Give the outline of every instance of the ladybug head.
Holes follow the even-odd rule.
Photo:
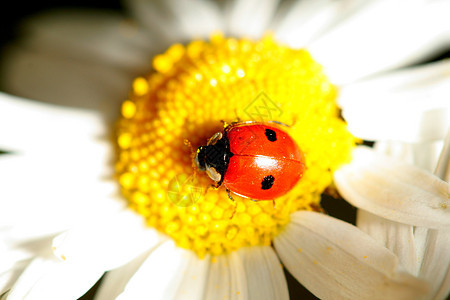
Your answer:
[[[197,167],[200,171],[205,171],[212,180],[216,182],[220,185],[224,178],[225,173],[228,167],[229,160],[233,154],[230,151],[229,142],[226,133],[218,132],[211,137],[208,141],[207,145],[199,147],[196,154],[194,159]]]

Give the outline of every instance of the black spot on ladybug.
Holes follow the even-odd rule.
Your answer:
[[[276,132],[270,129],[265,129],[265,134],[267,138],[269,141],[273,142],[277,140]]]
[[[271,175],[265,176],[261,183],[262,184],[262,188],[263,190],[267,190],[271,188],[273,185],[275,178]]]

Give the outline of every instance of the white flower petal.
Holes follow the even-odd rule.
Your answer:
[[[425,1],[421,0],[409,1],[407,5],[402,0],[394,0],[390,1],[371,1],[359,11],[333,29],[311,45],[309,49],[314,57],[323,64],[332,81],[339,84],[350,82],[368,75],[393,68],[406,65],[421,59],[435,51],[447,46],[450,30],[450,22],[448,22],[448,13],[450,6],[449,1]]]
[[[177,288],[180,284],[189,265],[189,259],[192,254],[185,250],[178,247],[171,240],[162,244],[152,252],[148,258],[135,273],[128,282],[123,293],[118,296],[117,300],[131,299],[129,300],[147,299],[150,294],[153,299],[173,299],[177,292]]]
[[[390,221],[372,214],[364,210],[360,209],[357,212],[357,227],[359,228],[384,245],[395,254],[399,258],[399,262],[407,271],[416,276],[418,275],[419,269],[419,261],[416,255],[416,250],[414,242],[413,226]]]
[[[205,292],[205,286],[207,279],[207,277],[212,275],[207,273],[210,265],[210,258],[208,254],[204,259],[200,259],[193,253],[189,251],[185,251],[183,259],[187,260],[188,264],[177,288],[174,282],[172,288],[177,291],[173,294],[173,299],[202,299]],[[131,277],[135,274],[152,253],[148,252],[135,259],[131,262],[117,269],[108,272],[103,280],[99,290],[96,295],[96,300],[103,300],[116,299],[117,296],[124,292],[126,286]],[[151,293],[151,289],[141,294],[144,297]],[[144,285],[140,288],[145,288],[145,283]],[[121,297],[125,297],[124,293]]]
[[[148,257],[151,253],[153,249],[140,255],[134,259],[130,262],[116,269],[110,271],[106,273],[98,290],[95,295],[95,300],[107,300],[116,299],[124,290],[127,284],[130,279],[136,272]]]
[[[2,165],[1,176],[16,176],[23,175],[23,179],[28,178],[45,175],[48,177],[48,181],[62,181],[63,179],[58,179],[62,174],[69,173],[64,179],[68,181],[88,184],[94,180],[99,181],[107,181],[113,179],[114,171],[112,166],[113,156],[113,146],[111,142],[90,140],[88,138],[82,139],[73,138],[80,143],[71,147],[68,143],[54,147],[51,145],[46,146],[37,144],[28,147],[37,149],[35,150],[25,151],[25,154],[14,154],[2,155],[0,158],[0,164]],[[29,175],[24,174],[28,172],[33,173]],[[14,167],[13,163],[19,164],[15,166]],[[18,170],[18,165],[22,167]]]
[[[242,36],[254,38],[260,38],[265,32],[271,20],[275,13],[279,0],[269,0],[265,1],[251,0],[232,0],[225,3],[226,26],[228,35],[242,37]]]
[[[104,272],[90,265],[77,263],[76,264],[62,263],[56,260],[41,258],[36,258],[27,268],[19,278],[12,288],[8,296],[8,300],[46,299],[51,300],[72,300],[78,298],[91,288]]]
[[[358,216],[357,223],[359,228],[366,232],[378,241],[382,243],[396,254],[402,266],[413,275],[427,281],[430,287],[430,291],[427,295],[426,299],[444,299],[448,294],[450,290],[449,271],[450,273],[450,257],[448,254],[450,250],[450,232],[447,230],[441,230],[427,229],[422,227],[418,228],[408,225],[393,222],[371,214],[362,210],[358,210]]]
[[[80,173],[73,174],[69,171],[77,171],[76,167],[70,168],[71,164],[65,161],[55,160],[60,165],[49,165],[38,156],[2,155],[0,159],[0,180],[3,184],[0,190],[0,199],[7,199],[0,202],[0,227],[7,226],[18,236],[31,238],[58,232],[69,227],[83,219],[89,218],[108,211],[116,211],[125,204],[116,199],[118,185],[114,182],[102,181],[101,179],[90,176],[88,167]],[[38,180],[44,176],[45,180]],[[37,196],[40,201],[35,201]]]
[[[378,152],[394,158],[419,167],[429,172],[433,172],[434,170],[443,146],[443,141],[435,141],[419,143],[408,143],[393,141],[379,141],[374,144],[374,150]]]
[[[76,60],[91,63],[113,66],[136,73],[148,70],[154,43],[149,38],[148,34],[131,22],[127,21],[120,15],[111,11],[65,10],[56,10],[37,15],[21,24],[22,37],[21,44],[28,48],[44,53],[65,58],[69,60]]]
[[[289,299],[289,295],[286,281],[280,262],[272,248],[268,246],[251,246],[253,247],[241,248],[237,253],[241,258],[245,271],[248,288],[248,299],[254,300],[273,299]]]
[[[420,267],[422,263],[422,258],[423,260],[426,251],[428,234],[432,229],[430,229],[423,227],[418,227],[414,226],[414,236],[416,252],[418,260],[417,263],[420,269]]]
[[[100,217],[92,222],[85,221],[85,225],[76,227],[56,237],[53,242],[53,249],[56,256],[65,261],[70,262],[83,262],[93,265],[101,266],[106,270],[116,268],[130,261],[138,255],[155,246],[161,242],[164,238],[155,230],[145,226],[142,217],[128,210],[116,213]]]
[[[230,299],[245,300],[249,299],[249,286],[247,283],[247,277],[246,271],[243,260],[240,253],[243,250],[239,250],[229,254],[228,261],[230,267],[231,275],[231,292]],[[281,283],[281,288],[285,287]]]
[[[30,260],[25,260],[21,261],[13,262],[8,268],[4,269],[0,269],[0,295],[2,295],[1,293],[5,292],[11,289],[11,288],[23,272],[27,265],[29,264]],[[2,258],[9,259],[11,259],[9,257],[0,252],[2,256]],[[2,299],[1,296],[0,299]]]
[[[25,262],[37,256],[43,256],[48,254],[50,250],[51,242],[55,235],[44,236],[40,236],[29,238],[25,238],[19,235],[15,235],[15,230],[0,229],[0,238],[2,242],[0,245],[0,252],[1,256],[0,261],[0,273],[12,268],[15,268],[23,262]]]
[[[450,63],[446,60],[442,60],[438,61],[406,68],[371,77],[367,79],[341,86],[340,97],[337,102],[342,106],[351,105],[357,101],[356,99],[364,95],[373,98],[372,93],[386,92],[393,93],[397,93],[407,91],[412,89],[419,91],[423,89],[432,88],[442,85],[450,79]],[[368,89],[372,91],[371,93],[367,93]]]
[[[216,256],[208,260],[209,267],[208,276],[203,297],[203,299],[228,299],[232,300],[235,299],[244,300],[248,299],[248,288],[246,278],[246,274],[244,268],[243,261],[239,253],[241,250],[225,255]],[[195,300],[200,298],[191,298]]]
[[[19,150],[24,151],[28,150],[39,151],[45,150],[47,153],[54,148],[67,148],[71,147],[82,148],[76,143],[92,141],[96,138],[106,135],[107,129],[99,113],[83,110],[71,109],[67,109],[23,99],[0,93],[0,127],[9,130],[2,130],[2,134],[0,142],[0,147],[6,150]]]
[[[3,91],[22,97],[61,105],[98,110],[109,121],[115,121],[118,115],[120,102],[127,97],[134,74],[130,74],[113,66],[70,59],[52,54],[15,46],[17,47],[9,47],[2,57],[2,72],[1,83]]]
[[[357,223],[358,227],[385,245],[398,256],[401,264],[414,275],[428,281],[431,287],[431,291],[426,299],[444,299],[450,290],[450,232],[444,229],[442,230],[428,229],[423,227],[416,227],[391,221],[378,217],[360,209],[358,213]],[[435,164],[437,150],[436,143],[428,144],[407,144],[396,142],[380,142],[376,144],[377,150],[396,158],[400,160],[408,161],[413,164],[425,166],[431,172]],[[445,178],[446,169],[449,163],[448,155],[449,155],[450,134],[448,134],[441,155],[438,166],[435,173],[439,178]],[[428,156],[433,157],[432,161],[426,158]],[[440,148],[442,148],[442,142],[439,142]]]
[[[450,230],[446,229],[447,230],[436,230],[430,229],[427,233],[426,245],[419,276],[429,282],[431,286],[431,291],[432,299],[445,299],[448,295],[450,291]]]
[[[343,87],[339,96],[339,104],[343,111],[343,115],[347,122],[349,131],[356,136],[368,140],[394,140],[406,142],[423,142],[443,139],[450,125],[450,102],[447,97],[450,92],[450,61],[443,61],[391,73],[353,84],[348,85]]]
[[[351,163],[342,167],[334,173],[334,179],[338,190],[348,202],[372,213],[394,221],[411,225],[435,228],[449,228],[450,221],[449,184],[432,175],[414,166],[403,163],[377,153],[366,147],[357,147],[353,152],[353,159]]]
[[[210,264],[209,274],[207,280],[205,287],[205,299],[225,299],[229,298],[233,294],[230,290],[230,279],[231,267],[228,263],[228,256],[224,255],[214,257]],[[234,291],[235,293],[240,291]]]
[[[188,1],[166,0],[147,1],[143,0],[130,0],[126,2],[131,12],[140,24],[142,24],[153,35],[159,39],[159,43],[166,47],[175,42],[183,42],[197,38],[204,38],[209,36],[214,30],[223,30],[223,20],[217,5],[213,1],[197,0]],[[161,43],[162,39],[166,43]]]
[[[200,259],[196,254],[191,251],[187,251],[188,258],[189,264],[177,289],[177,293],[173,298],[174,300],[179,299],[201,299],[205,293],[206,284],[211,274],[207,274],[209,269],[211,264],[210,259],[210,255],[206,255],[205,257]]]
[[[450,181],[450,128],[445,139],[439,159],[435,169],[434,174],[445,181],[448,182]]]
[[[294,48],[298,48],[303,47],[340,20],[355,10],[363,1],[359,0],[336,1],[328,0],[304,0],[302,1],[294,1],[294,3],[289,2],[280,8],[280,13],[275,17],[271,27],[274,30],[277,40]]]
[[[320,299],[358,299],[364,297],[364,299],[411,299],[425,293],[427,289],[423,282],[406,273],[398,272],[398,261],[394,254],[355,227],[349,224],[322,214],[306,211],[299,211],[291,215],[292,221],[281,234],[274,239],[274,245],[284,265],[294,277]]]

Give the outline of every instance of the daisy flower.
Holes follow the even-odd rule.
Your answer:
[[[85,12],[62,12],[39,16],[24,25],[24,37],[4,53],[2,86],[5,92],[0,95],[0,148],[4,153],[0,157],[0,297],[7,299],[75,299],[83,295],[105,274],[95,299],[289,299],[289,293],[281,264],[303,285],[320,299],[444,299],[450,290],[448,180],[449,138],[444,141],[449,125],[449,61],[410,67],[447,46],[450,28],[446,15],[450,2],[440,1],[374,1],[228,1],[132,1],[126,2],[134,22],[113,14]],[[191,151],[185,144],[186,138],[195,147],[204,143],[212,134],[223,129],[220,120],[273,120],[290,125],[288,132],[304,152],[307,170],[297,185],[273,204],[236,198],[235,209],[224,189],[206,190],[209,180],[202,174],[193,175]],[[346,200],[358,208],[358,227],[321,213],[320,196],[327,189],[333,189],[333,183]],[[375,141],[375,149],[356,145],[362,140]],[[148,71],[148,61],[153,57],[153,72]]]

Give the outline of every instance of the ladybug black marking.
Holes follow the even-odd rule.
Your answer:
[[[261,183],[262,187],[260,187],[264,190],[267,190],[271,188],[273,185],[275,178],[271,175],[265,176]]]
[[[278,139],[277,138],[276,132],[270,129],[265,129],[265,134],[268,140],[272,142],[274,142]]]

